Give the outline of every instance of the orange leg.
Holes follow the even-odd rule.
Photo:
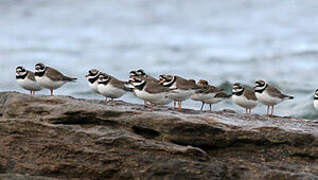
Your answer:
[[[182,107],[182,101],[178,101],[178,107],[179,105],[178,110],[181,111]]]
[[[150,101],[150,112],[153,112],[153,105]]]
[[[272,117],[274,113],[274,105],[272,106],[271,117]]]
[[[53,96],[53,89],[49,90],[51,91],[51,96]]]
[[[270,106],[268,106],[267,109],[267,119],[269,119],[269,112]]]

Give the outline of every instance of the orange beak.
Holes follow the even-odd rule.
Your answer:
[[[89,76],[89,74],[85,75],[86,78],[90,77]]]

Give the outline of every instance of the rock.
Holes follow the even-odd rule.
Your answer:
[[[158,107],[153,113],[147,112],[143,106],[116,101],[112,104],[106,104],[102,101],[79,99],[63,96],[33,96],[12,92],[0,93],[0,173],[10,173],[61,179],[70,179],[74,178],[85,179],[318,179],[318,150],[317,123],[309,120],[286,117],[277,117],[267,120],[265,116],[259,115],[250,116],[229,110],[214,112],[203,112],[187,109],[179,112],[167,107]]]
[[[0,179],[3,180],[56,180],[56,178],[51,178],[36,176],[32,176],[17,174],[0,174]]]

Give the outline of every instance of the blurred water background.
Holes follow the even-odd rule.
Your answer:
[[[170,73],[180,75],[186,78],[201,79],[207,79],[211,84],[224,87],[229,93],[233,82],[239,82],[253,87],[254,80],[263,79],[277,86],[286,93],[295,96],[295,100],[283,102],[275,109],[277,114],[285,116],[292,116],[316,119],[318,114],[313,108],[313,93],[318,87],[317,75],[318,65],[318,1],[314,0],[301,1],[297,0],[230,0],[224,1],[214,0],[69,0],[0,0],[0,62],[1,78],[0,85],[1,91],[11,90],[29,93],[19,88],[15,81],[15,67],[21,65],[33,70],[36,63],[41,62],[54,67],[71,76],[78,77],[77,83],[73,84],[69,83],[56,91],[57,95],[70,95],[83,98],[97,98],[102,99],[102,97],[91,92],[84,76],[90,68],[95,68],[113,75],[123,80],[127,80],[129,71],[135,69],[143,68],[148,73],[156,77],[163,73]],[[214,110],[232,109],[242,112],[244,111],[228,101],[214,106]],[[127,93],[122,99],[129,102],[142,104],[144,102]],[[187,100],[184,107],[199,109],[200,103]],[[265,113],[265,107],[260,105],[253,112],[260,113]],[[49,90],[44,90],[39,94],[49,94]]]

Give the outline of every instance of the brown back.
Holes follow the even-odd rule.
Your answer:
[[[62,74],[62,73],[55,69],[50,67],[47,67],[46,70],[46,72],[45,72],[48,77],[54,81],[73,81],[77,79],[75,78],[68,77]]]
[[[33,81],[35,81],[35,76],[33,72],[31,71],[27,71],[28,73],[27,78],[28,78]]]
[[[255,97],[255,92],[249,88],[246,87],[244,90],[244,96],[249,100],[257,100],[256,95]]]
[[[179,89],[183,90],[198,89],[198,87],[190,81],[188,81],[188,80],[178,76],[175,76],[176,80],[176,87]]]

